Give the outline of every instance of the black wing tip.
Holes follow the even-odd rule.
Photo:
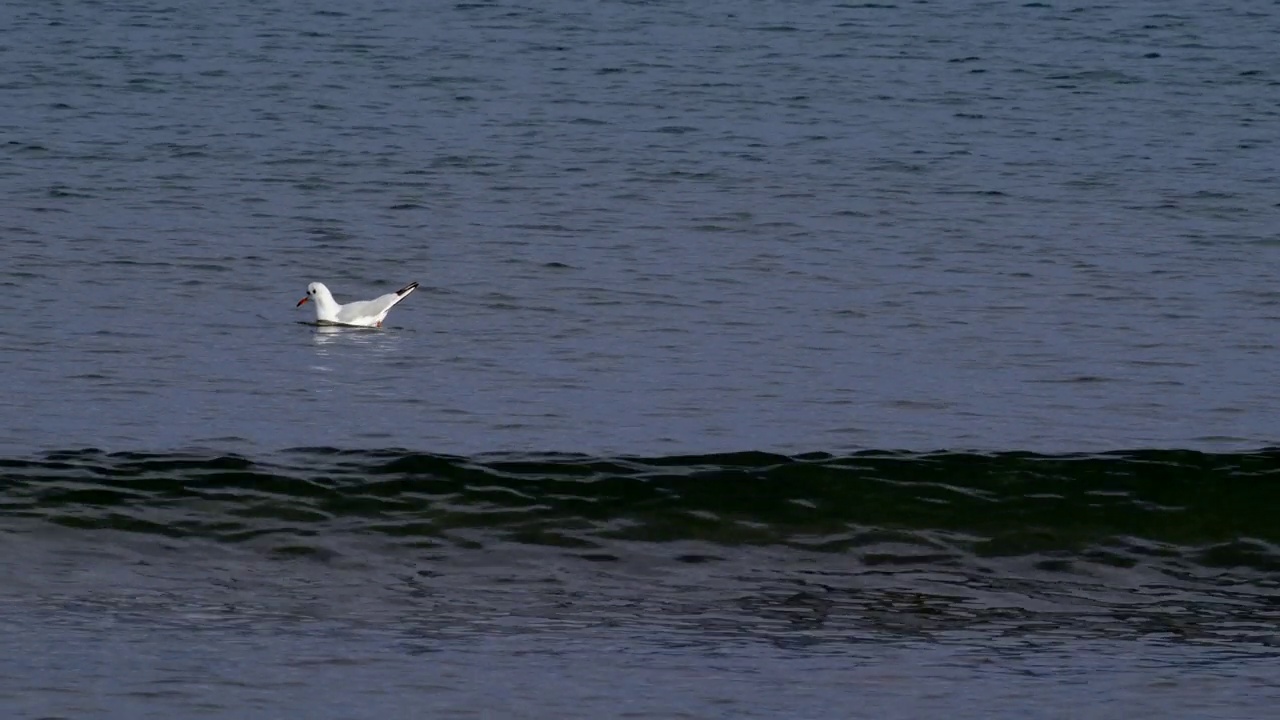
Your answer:
[[[403,295],[419,287],[419,282],[413,282],[396,292],[397,295]]]

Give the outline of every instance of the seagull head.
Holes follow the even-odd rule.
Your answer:
[[[295,307],[299,307],[311,300],[319,302],[327,301],[332,302],[332,296],[329,290],[323,283],[313,282],[308,285],[306,295],[299,301]]]

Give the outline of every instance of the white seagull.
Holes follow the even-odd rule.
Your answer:
[[[313,282],[307,286],[307,295],[298,302],[296,307],[300,307],[309,301],[314,301],[317,322],[321,324],[336,324],[366,327],[381,327],[383,321],[391,309],[418,287],[418,283],[414,282],[395,292],[386,294],[371,300],[340,304],[336,302],[328,288],[323,283]]]

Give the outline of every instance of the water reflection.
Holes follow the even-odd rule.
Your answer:
[[[400,332],[394,329],[361,327],[337,325],[314,325],[313,342],[321,355],[328,355],[332,352],[348,348],[360,347],[382,354],[396,349],[401,343]]]

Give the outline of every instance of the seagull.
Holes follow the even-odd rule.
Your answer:
[[[340,304],[336,302],[330,291],[323,283],[313,282],[307,286],[307,295],[298,302],[296,307],[300,307],[310,300],[314,301],[317,323],[322,324],[335,324],[366,327],[381,327],[384,319],[392,308],[418,287],[418,282],[413,282],[393,293],[386,294],[371,300]]]

